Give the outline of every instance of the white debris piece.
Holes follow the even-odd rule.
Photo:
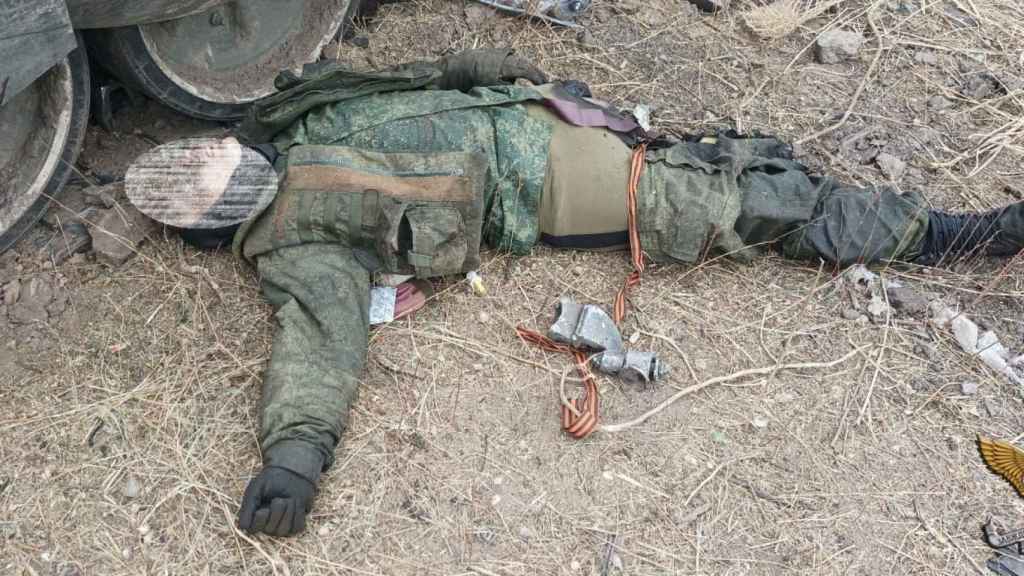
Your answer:
[[[644,131],[650,131],[652,126],[651,121],[652,111],[650,106],[643,104],[637,104],[632,111],[632,114],[638,123]]]
[[[385,324],[393,321],[394,317],[397,295],[397,289],[389,286],[380,286],[371,288],[370,299],[369,322],[372,325]]]
[[[1013,383],[1024,385],[1024,362],[1021,355],[1012,358],[1010,353],[991,330],[979,333],[979,327],[964,314],[957,312],[937,300],[931,303],[929,308],[933,322],[940,327],[950,327],[956,341],[966,353],[977,356],[989,367],[999,373],[1004,375]]]

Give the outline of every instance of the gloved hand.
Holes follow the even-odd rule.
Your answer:
[[[547,83],[547,77],[541,70],[509,49],[470,49],[441,59],[439,63],[444,71],[438,81],[438,87],[445,90],[458,90],[466,92],[475,87],[486,87],[512,83],[521,78],[528,80],[536,85]]]
[[[249,533],[263,532],[275,536],[290,536],[301,532],[305,528],[307,514],[311,509],[316,490],[315,484],[306,478],[287,469],[274,466],[266,466],[259,475],[252,479],[245,490],[239,514],[239,528]]]
[[[523,58],[516,54],[511,54],[505,59],[500,68],[500,79],[509,83],[513,83],[518,79],[525,79],[536,85],[546,84],[548,82],[547,75],[531,62]]]

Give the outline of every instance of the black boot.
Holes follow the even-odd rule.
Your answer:
[[[929,211],[929,228],[919,250],[918,261],[929,263],[966,254],[984,254],[994,256],[1012,256],[1024,249],[1024,202],[1019,202],[1009,206],[984,213],[972,213],[950,214],[938,211]]]

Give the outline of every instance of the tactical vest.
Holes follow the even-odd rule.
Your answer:
[[[249,258],[278,248],[310,242],[323,242],[350,246],[360,261],[372,272],[414,274],[419,277],[432,277],[478,269],[483,215],[483,191],[488,161],[481,153],[451,152],[382,153],[342,146],[302,145],[290,149],[278,197],[245,235],[244,254]]]

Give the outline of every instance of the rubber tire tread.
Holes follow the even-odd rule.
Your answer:
[[[230,104],[209,101],[190,93],[176,84],[151,57],[143,39],[140,26],[127,26],[116,28],[89,30],[85,33],[95,60],[123,82],[147,94],[159,102],[181,113],[195,118],[220,122],[236,121],[244,118],[249,108],[249,103]],[[340,31],[350,24],[359,2],[354,0],[349,5],[347,13],[340,26]]]
[[[71,73],[72,87],[71,120],[67,136],[62,149],[61,158],[50,176],[40,196],[9,229],[0,233],[0,254],[10,248],[42,218],[53,199],[58,198],[72,171],[84,141],[89,118],[91,90],[89,63],[83,39],[79,33],[78,38],[78,47],[68,55],[67,59]]]

